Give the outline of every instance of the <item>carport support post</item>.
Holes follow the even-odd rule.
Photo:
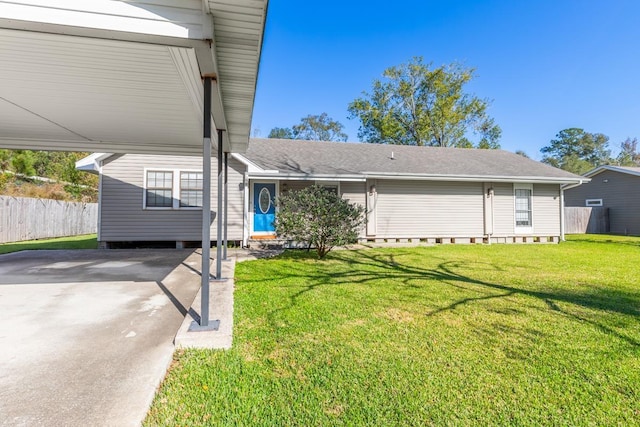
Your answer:
[[[223,260],[226,261],[228,260],[227,256],[228,240],[228,152],[225,152],[224,155],[224,229]]]
[[[223,159],[223,130],[218,129],[218,160],[217,202],[217,225],[216,270],[216,280],[222,280],[222,263],[221,265],[222,257],[222,215],[221,214],[223,210],[222,201],[223,203],[223,169],[222,165]]]
[[[203,153],[203,195],[202,218],[202,256],[201,279],[201,306],[200,327],[207,327],[209,324],[209,303],[210,293],[209,289],[210,271],[210,248],[211,244],[210,234],[211,212],[211,101],[212,83],[210,77],[205,77],[204,84]]]

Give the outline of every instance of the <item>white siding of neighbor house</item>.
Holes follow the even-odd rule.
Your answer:
[[[106,242],[129,241],[201,241],[201,223],[202,213],[200,209],[178,209],[156,210],[143,208],[144,181],[145,169],[168,170],[202,170],[202,159],[198,157],[176,156],[142,155],[127,154],[114,156],[104,162],[102,171],[101,226],[100,240]],[[243,177],[245,166],[230,157],[229,162],[228,193],[229,197],[228,220],[228,240],[241,240],[243,229]],[[212,215],[211,238],[216,240],[217,214],[217,159],[212,157],[212,170],[211,197]]]
[[[476,182],[403,181],[399,180],[377,180],[377,204],[376,208],[377,224],[377,238],[408,237],[483,237],[484,227],[483,196],[483,184]]]

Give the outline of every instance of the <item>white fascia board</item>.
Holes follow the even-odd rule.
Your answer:
[[[76,169],[83,171],[94,173],[99,173],[103,161],[113,155],[112,153],[94,153],[77,161],[75,164]]]
[[[131,4],[122,1],[112,0],[16,0],[10,1],[0,1],[0,17],[13,20],[70,26],[81,26],[87,28],[145,34],[188,39],[211,39],[213,35],[205,35],[204,31],[210,31],[211,27],[206,21],[207,14],[201,9],[193,9],[180,6],[180,1],[170,6]]]
[[[265,173],[269,172],[272,173],[276,173],[279,171],[267,171],[261,168],[255,163],[251,161],[244,156],[240,154],[236,153],[231,153],[231,157],[237,160],[241,163],[245,165],[249,174],[254,173]]]
[[[588,177],[592,177],[607,170],[636,176],[640,176],[640,172],[633,171],[623,168],[625,167],[620,167],[609,165],[604,165],[596,168],[584,174],[584,176]]]
[[[281,173],[277,171],[264,170],[266,171],[259,173],[249,173],[249,179],[266,179],[289,180],[316,181],[330,181],[353,182],[365,182],[366,178],[360,175],[341,175],[319,174],[307,174],[285,173]]]
[[[366,178],[373,179],[393,179],[416,180],[443,181],[456,181],[479,182],[500,182],[523,183],[556,184],[571,184],[575,183],[586,182],[587,178],[579,179],[544,177],[530,177],[526,176],[522,177],[494,176],[477,176],[455,175],[428,175],[418,174],[396,173],[386,173],[364,172],[362,173]]]

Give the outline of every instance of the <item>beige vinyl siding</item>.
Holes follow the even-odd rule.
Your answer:
[[[340,182],[340,188],[341,194],[343,199],[347,199],[352,203],[356,203],[366,208],[366,187],[364,182]]]
[[[532,211],[533,221],[533,234],[539,235],[560,236],[560,190],[559,185],[549,184],[534,184],[533,191]]]
[[[351,203],[357,204],[366,208],[366,186],[365,182],[340,182],[340,189],[342,198],[347,200]],[[366,227],[364,223],[359,233],[359,237],[366,237]]]
[[[377,180],[377,237],[474,237],[483,235],[483,183],[467,182],[406,181],[398,180]]]
[[[559,185],[549,184],[533,184],[532,209],[532,229],[531,233],[523,233],[533,235],[560,236],[560,208]],[[494,237],[505,237],[524,234],[515,231],[515,221],[514,184],[510,183],[491,183],[494,190],[494,200],[493,204],[494,214]]]
[[[202,213],[200,209],[143,209],[145,169],[166,170],[202,170],[202,160],[198,157],[175,156],[139,155],[128,154],[109,158],[103,166],[101,213],[101,241],[197,241],[201,239],[201,223]],[[230,157],[228,187],[229,203],[228,240],[241,240],[243,227],[243,175],[245,167]],[[216,239],[217,179],[217,159],[212,157],[212,216],[214,220],[211,229],[211,238]]]
[[[512,183],[492,183],[494,190],[494,199],[493,203],[494,215],[494,236],[497,237],[514,236],[515,217],[514,194],[514,188]]]

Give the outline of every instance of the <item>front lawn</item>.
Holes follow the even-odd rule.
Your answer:
[[[96,249],[97,245],[96,234],[89,234],[91,235],[86,235],[47,239],[46,239],[0,244],[0,254],[4,254],[14,252],[25,250],[65,249]]]
[[[237,264],[236,268],[234,347],[229,351],[178,351],[173,365],[154,402],[145,425],[296,425],[300,426],[357,425],[640,425],[640,238],[604,236],[575,236],[561,245],[444,245],[429,247],[331,252],[323,262],[304,252],[288,252],[278,258]]]

